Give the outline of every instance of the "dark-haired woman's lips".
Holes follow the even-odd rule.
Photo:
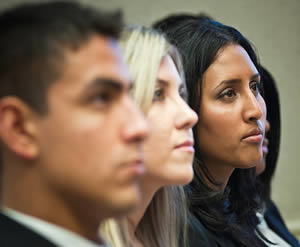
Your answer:
[[[256,128],[251,130],[242,138],[242,140],[247,142],[250,143],[258,144],[262,142],[263,138],[263,132],[260,128]]]

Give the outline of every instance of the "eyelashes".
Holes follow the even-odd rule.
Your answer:
[[[88,102],[93,105],[99,107],[104,108],[102,109],[110,107],[121,95],[121,93],[119,92],[113,91],[115,90],[103,89],[105,90],[100,90],[97,92],[95,92],[88,98]]]
[[[232,88],[227,88],[221,92],[219,96],[216,98],[223,99],[233,99],[238,93],[238,89],[231,87]],[[257,81],[253,81],[252,83],[251,81],[249,86],[254,95],[256,96],[262,92],[263,88],[262,83],[261,83]]]
[[[163,101],[165,97],[165,89],[163,88],[158,88],[156,89],[155,89],[154,93],[153,102],[158,101]]]
[[[158,101],[162,101],[166,98],[167,94],[167,89],[162,87],[163,88],[157,88],[154,92],[153,102]],[[188,94],[185,88],[180,88],[178,93],[183,100],[186,101],[188,100]]]
[[[188,93],[185,87],[181,87],[179,91],[179,93],[182,99],[187,102],[188,100]]]
[[[234,89],[230,88],[231,89],[225,89],[227,90],[223,91],[219,97],[220,98],[231,98],[237,95],[236,94],[236,93]]]

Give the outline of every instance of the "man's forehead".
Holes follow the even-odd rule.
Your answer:
[[[123,81],[126,85],[130,80],[130,78],[127,65],[124,62],[123,56],[121,51],[116,40],[110,38],[105,36],[98,35],[94,35],[87,41],[76,51],[67,52],[65,61],[65,65],[66,73],[70,72],[74,75],[78,73],[88,73],[92,74],[95,73],[101,75],[101,77],[110,78],[117,81]]]
[[[117,82],[124,84],[127,88],[127,86],[131,87],[132,82],[131,77],[129,73],[128,67],[124,60],[123,54],[119,46],[118,42],[114,39],[109,38],[100,36],[98,41],[100,45],[102,44],[102,54],[101,61],[103,67],[104,65],[103,73],[105,74],[106,72],[111,74],[110,76],[115,82],[119,81]]]

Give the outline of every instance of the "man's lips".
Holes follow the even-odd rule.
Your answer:
[[[144,174],[146,170],[145,168],[144,161],[143,159],[134,159],[128,162],[126,162],[126,168],[132,172],[136,175],[139,175],[140,176]]]

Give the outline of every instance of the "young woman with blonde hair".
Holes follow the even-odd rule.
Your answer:
[[[187,224],[187,214],[185,197],[182,185],[189,183],[193,177],[192,163],[194,154],[192,128],[197,123],[197,116],[188,106],[185,101],[187,96],[181,60],[176,48],[166,41],[163,35],[156,31],[144,27],[132,26],[126,28],[122,36],[120,43],[123,52],[134,82],[132,95],[148,118],[151,128],[151,134],[145,145],[145,160],[147,172],[141,182],[142,200],[138,208],[126,218],[130,242],[133,246],[154,247],[178,247],[184,245],[185,228]],[[114,232],[119,226],[112,221],[103,226],[104,235],[108,237],[113,246],[117,246],[118,239],[122,234]]]

